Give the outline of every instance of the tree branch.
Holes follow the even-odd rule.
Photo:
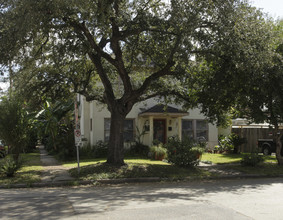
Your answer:
[[[135,91],[135,96],[138,97],[142,95],[144,93],[151,83],[153,81],[163,76],[168,75],[172,75],[175,73],[171,71],[170,72],[170,68],[175,65],[175,62],[173,61],[173,57],[176,52],[177,49],[181,40],[181,35],[178,35],[174,46],[172,49],[166,64],[162,69],[154,73],[145,79],[144,83],[143,84],[140,88]]]
[[[101,57],[92,53],[88,53],[88,54],[90,58],[94,64],[102,82],[104,86],[106,99],[107,102],[112,102],[116,99],[115,98],[111,82],[110,81],[108,78],[107,74],[105,72],[101,61]]]
[[[103,51],[104,50],[100,47],[101,46],[105,45],[103,41],[100,41],[100,45],[99,47],[95,41],[93,36],[85,25],[85,23],[80,23],[75,21],[69,20],[71,19],[64,18],[65,21],[70,23],[70,24],[76,31],[81,32],[82,32],[85,37],[93,50],[102,57],[104,58],[110,63],[115,66],[116,66],[116,62],[110,55]],[[105,44],[106,45],[106,42]]]
[[[118,69],[117,70],[119,75],[123,83],[124,87],[125,94],[127,94],[131,93],[132,89],[130,78],[124,64],[122,51],[120,45],[119,41],[120,37],[120,33],[119,28],[116,23],[114,18],[111,18],[112,30],[111,47],[115,55],[115,60],[117,61],[117,65],[114,66]]]

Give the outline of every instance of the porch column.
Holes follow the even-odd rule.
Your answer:
[[[179,140],[182,140],[182,118],[180,117],[179,116],[177,121],[178,125],[177,128],[178,126],[178,134]]]
[[[153,128],[154,128],[153,125],[153,116],[149,116],[149,124],[150,128],[149,133],[149,146],[151,146],[153,139],[153,131],[154,133]]]

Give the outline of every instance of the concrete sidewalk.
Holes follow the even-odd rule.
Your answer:
[[[40,153],[40,159],[42,163],[44,169],[41,176],[41,179],[43,183],[53,183],[62,181],[63,182],[75,180],[72,178],[68,172],[68,168],[63,167],[53,156],[49,155],[48,154],[43,145],[39,145],[41,146],[38,146]]]

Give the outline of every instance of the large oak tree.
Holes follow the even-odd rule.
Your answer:
[[[67,85],[75,92],[84,95],[88,101],[95,100],[106,104],[111,114],[111,122],[109,146],[109,152],[107,162],[113,164],[123,164],[123,121],[135,103],[154,97],[174,98],[177,102],[185,100],[186,107],[192,107],[200,104],[209,117],[216,118],[227,109],[237,92],[225,101],[218,105],[217,94],[212,97],[208,95],[213,85],[204,83],[210,78],[229,83],[226,87],[234,81],[239,82],[264,56],[259,52],[264,50],[267,33],[265,29],[261,28],[263,21],[261,13],[248,5],[245,1],[237,0],[173,0],[169,1],[151,0],[6,0],[0,2],[0,65],[13,65],[25,86],[32,82],[35,87],[60,92],[61,88]],[[217,104],[219,108],[212,108]]]

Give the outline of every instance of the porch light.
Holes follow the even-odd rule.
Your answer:
[[[149,131],[150,129],[149,120],[146,120],[144,124],[144,129],[145,131]]]

